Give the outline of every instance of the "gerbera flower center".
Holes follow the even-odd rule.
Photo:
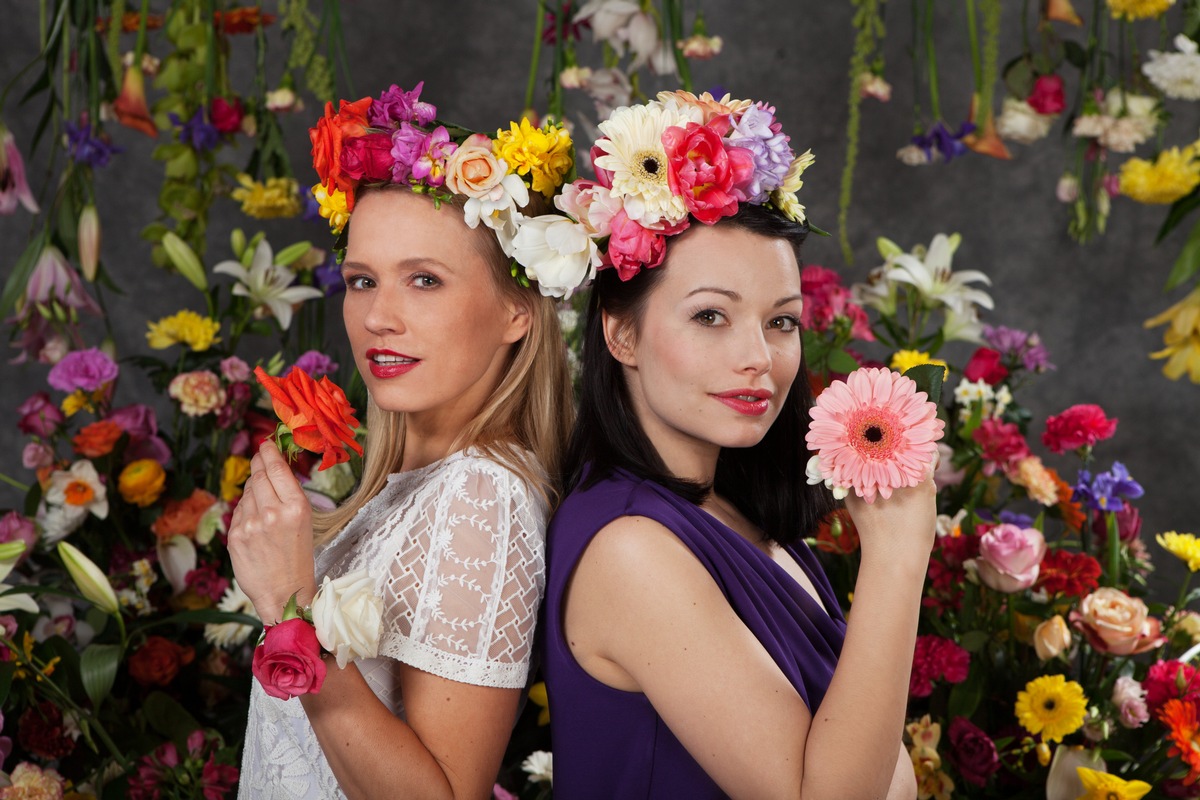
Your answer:
[[[897,422],[887,408],[874,407],[860,410],[847,428],[851,435],[851,445],[862,457],[872,460],[884,460],[892,457],[900,443]]]
[[[875,443],[880,442],[883,438],[883,431],[877,426],[869,426],[864,432],[864,437],[869,441]]]
[[[94,490],[87,483],[80,481],[72,481],[66,488],[64,494],[65,500],[67,504],[75,506],[83,506],[90,502],[94,497]]]
[[[641,180],[653,183],[666,183],[666,172],[663,168],[662,159],[662,154],[654,151],[643,151],[636,152],[632,161],[634,177]]]
[[[1046,699],[1043,704],[1043,708],[1048,712],[1053,712],[1056,707],[1056,703],[1054,699]]]

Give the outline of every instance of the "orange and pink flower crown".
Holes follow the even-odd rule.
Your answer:
[[[574,171],[574,148],[569,134],[559,122],[536,126],[524,118],[492,137],[438,121],[436,107],[420,99],[423,82],[408,92],[393,84],[377,98],[366,97],[352,102],[341,100],[337,111],[327,102],[324,115],[309,132],[314,166],[320,181],[311,190],[333,232],[339,235],[335,250],[344,250],[346,227],[355,206],[355,195],[362,187],[401,183],[440,202],[460,198],[465,220],[472,229],[482,223],[493,231],[506,255],[514,259],[512,274],[523,286],[535,281],[543,296],[566,297],[594,274],[594,270],[571,270],[545,253],[529,251],[528,241],[538,240],[553,252],[556,246],[542,235],[547,225],[523,214],[530,204],[530,191],[540,193],[548,200],[554,198]],[[521,235],[528,224],[538,230]]]
[[[579,179],[565,186],[554,202],[570,219],[547,220],[545,237],[517,236],[517,259],[521,259],[526,245],[530,254],[552,249],[562,258],[564,246],[572,247],[578,264],[587,263],[591,277],[595,268],[614,267],[622,281],[663,262],[666,238],[684,231],[693,220],[710,225],[737,212],[741,204],[766,205],[794,222],[806,224],[805,208],[796,200],[803,171],[815,160],[809,150],[797,157],[775,116],[775,108],[759,102],[678,91],[660,93],[655,100],[616,109],[598,126],[602,135],[590,150],[596,181]]]

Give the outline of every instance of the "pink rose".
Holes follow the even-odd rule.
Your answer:
[[[736,213],[738,206],[738,194],[734,188],[748,183],[754,172],[754,156],[745,148],[726,146],[720,133],[711,125],[702,125],[692,122],[685,127],[671,126],[663,133],[662,142],[668,158],[668,183],[672,192],[682,198],[689,213],[705,224],[713,224],[722,217]]]
[[[450,192],[484,200],[489,194],[503,179],[506,173],[494,153],[491,138],[484,134],[472,134],[446,159],[446,173],[445,186]]]
[[[1122,726],[1132,729],[1141,727],[1150,718],[1145,697],[1145,691],[1137,680],[1129,676],[1120,676],[1113,687],[1112,702],[1119,710],[1119,719]]]
[[[22,452],[22,465],[26,468],[35,470],[50,466],[54,463],[54,459],[55,455],[53,449],[44,443],[36,443],[32,442],[25,445]]]
[[[1085,635],[1090,645],[1099,652],[1125,656],[1145,652],[1161,645],[1166,640],[1161,634],[1161,624],[1159,620],[1149,616],[1147,607],[1142,600],[1128,596],[1124,591],[1110,587],[1102,587],[1085,597],[1081,602],[1078,611],[1072,611],[1070,615],[1072,624]]]
[[[48,392],[36,392],[17,408],[17,412],[20,416],[18,427],[22,433],[44,437],[50,437],[65,420],[65,416],[51,400]]]
[[[218,376],[208,370],[200,370],[177,375],[168,386],[168,395],[179,402],[183,413],[189,416],[201,416],[217,410],[225,403],[226,394]]]
[[[266,628],[266,633],[263,643],[253,651],[252,672],[262,685],[268,695],[283,700],[304,694],[320,692],[326,675],[326,666],[320,656],[320,646],[313,625],[302,619],[294,618]]]
[[[1064,84],[1063,79],[1057,75],[1045,75],[1037,78],[1033,90],[1026,101],[1037,113],[1047,115],[1054,115],[1063,111],[1065,107]]]
[[[665,237],[660,233],[645,228],[635,221],[630,220],[622,207],[613,217],[610,223],[611,234],[608,245],[607,255],[612,265],[616,269],[621,280],[629,280],[643,268],[649,269],[660,265],[665,256]]]
[[[375,133],[344,140],[341,156],[342,174],[355,181],[376,182],[390,181],[392,177],[392,167],[395,161],[391,154],[392,144],[391,135],[382,133]]]
[[[1020,528],[1014,524],[1005,523],[996,526],[981,536],[979,557],[977,563],[979,577],[985,585],[999,592],[1012,593],[1028,588],[1036,581],[1039,571],[1039,566],[1046,552],[1045,540],[1041,532],[1032,528]]]

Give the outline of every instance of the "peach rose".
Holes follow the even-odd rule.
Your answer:
[[[445,184],[446,188],[455,193],[478,199],[485,199],[493,188],[497,186],[505,176],[506,170],[494,153],[491,138],[484,134],[471,134],[447,160]]]
[[[1072,642],[1072,635],[1066,622],[1061,615],[1056,615],[1038,625],[1033,634],[1033,644],[1040,660],[1047,661],[1070,649]]]
[[[1147,607],[1143,601],[1129,596],[1121,590],[1103,586],[1085,597],[1080,604],[1078,611],[1072,611],[1070,616],[1073,626],[1083,633],[1092,647],[1100,652],[1116,655],[1130,655],[1148,651],[1162,644],[1166,640],[1161,634],[1161,624],[1159,620],[1149,616]]]
[[[170,397],[180,402],[183,413],[189,416],[201,416],[216,411],[225,404],[226,394],[218,375],[206,370],[181,373],[172,379],[168,387],[168,393]]]

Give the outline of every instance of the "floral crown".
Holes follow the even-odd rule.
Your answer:
[[[514,255],[528,270],[585,281],[593,277],[597,268],[614,267],[622,281],[660,264],[665,256],[665,238],[685,230],[693,219],[708,225],[736,213],[741,203],[767,206],[796,223],[806,223],[805,208],[796,200],[802,172],[815,160],[810,150],[797,157],[775,118],[775,108],[763,103],[678,91],[660,93],[655,101],[616,109],[598,128],[603,135],[591,148],[591,158],[597,177],[595,181],[580,179],[566,185],[553,202],[567,217],[552,215],[528,219],[514,238]]]
[[[376,99],[366,97],[350,103],[342,99],[335,113],[332,101],[326,104],[324,115],[309,132],[314,166],[320,179],[311,189],[323,215],[339,238],[334,250],[344,250],[346,227],[355,204],[355,196],[362,187],[402,183],[443,203],[461,195],[465,221],[473,229],[481,223],[493,230],[505,254],[516,259],[511,273],[524,286],[535,280],[543,296],[566,297],[591,276],[585,272],[576,282],[561,274],[540,274],[516,253],[516,241],[525,225],[534,221],[521,212],[530,205],[530,190],[541,193],[547,200],[553,198],[574,169],[573,142],[561,124],[551,123],[536,128],[526,118],[491,137],[438,121],[436,107],[419,99],[423,81],[409,92],[393,85]]]

